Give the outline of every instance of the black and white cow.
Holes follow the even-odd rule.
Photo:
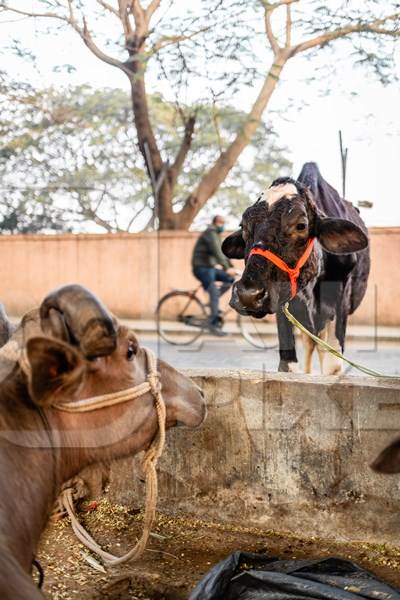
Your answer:
[[[349,202],[341,198],[335,189],[323,179],[316,163],[309,162],[304,165],[298,179],[282,178],[275,180],[267,191],[243,213],[241,228],[225,239],[222,248],[228,258],[245,258],[245,267],[242,277],[232,288],[231,306],[239,313],[261,318],[268,314],[276,313],[279,339],[280,371],[298,371],[293,328],[281,311],[283,304],[289,301],[289,309],[307,328],[327,341],[336,348],[343,350],[348,316],[356,310],[365,295],[370,267],[370,261],[367,229],[356,208]],[[318,349],[322,374],[339,374],[341,369],[341,362],[333,356]],[[305,353],[305,373],[311,372],[311,359],[315,344],[308,337],[304,337]]]

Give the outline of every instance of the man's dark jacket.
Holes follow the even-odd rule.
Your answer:
[[[210,226],[201,234],[196,243],[193,251],[192,260],[192,268],[197,267],[205,267],[212,268],[220,264],[225,270],[231,267],[232,265],[225,255],[222,253],[221,246],[222,242],[220,236],[217,231],[215,226]]]

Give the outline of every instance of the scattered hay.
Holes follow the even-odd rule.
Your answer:
[[[187,598],[190,590],[211,566],[233,551],[239,549],[255,552],[265,552],[283,558],[320,558],[334,555],[354,561],[394,585],[400,585],[400,548],[389,544],[374,544],[362,542],[341,543],[316,537],[306,538],[284,532],[211,522],[180,516],[158,513],[156,522],[148,549],[139,561],[107,570],[106,575],[95,567],[88,550],[77,541],[70,527],[68,519],[63,519],[49,525],[41,541],[38,558],[45,571],[45,591],[53,600],[72,600],[78,597],[83,600],[106,598],[112,599],[153,600],[161,598],[172,600]],[[105,549],[117,554],[123,554],[133,544],[141,532],[143,514],[140,509],[121,506],[103,500],[96,505],[82,504],[79,516],[83,524],[93,536]],[[92,556],[97,563],[101,562],[97,557]]]

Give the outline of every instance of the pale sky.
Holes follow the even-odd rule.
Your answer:
[[[283,74],[283,81],[274,94],[270,107],[273,113],[265,112],[265,117],[272,120],[281,144],[289,148],[294,167],[293,176],[298,174],[304,162],[312,160],[318,162],[323,176],[340,191],[341,179],[338,130],[342,130],[345,144],[349,149],[347,172],[347,198],[352,201],[369,200],[374,203],[373,209],[361,209],[363,217],[369,226],[400,226],[400,193],[398,183],[400,168],[400,136],[399,115],[400,97],[398,83],[385,87],[364,70],[355,69],[339,47],[336,51],[341,66],[338,80],[329,82],[330,94],[326,96],[321,94],[323,82],[318,85],[304,82],[313,64],[300,57],[289,62]],[[44,36],[39,22],[7,15],[1,17],[1,38],[0,49],[3,55],[3,65],[10,74],[43,86],[87,83],[93,86],[120,87],[128,91],[128,81],[120,71],[99,61],[86,48],[74,32],[68,31],[58,36]],[[30,62],[22,62],[5,49],[12,39],[24,40],[24,47],[31,49],[38,58],[39,72],[35,70]],[[231,103],[241,109],[246,108],[257,95],[258,85],[233,99]],[[71,63],[77,70],[71,74],[53,72],[53,66]],[[295,98],[299,110],[290,109],[281,116],[276,111],[287,105],[287,98]],[[148,91],[160,91],[159,82],[148,79]],[[162,87],[164,95],[172,97],[171,91]]]

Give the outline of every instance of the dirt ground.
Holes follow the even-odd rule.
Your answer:
[[[76,540],[67,518],[51,523],[42,538],[38,558],[45,572],[44,590],[47,598],[92,600],[96,599],[178,600],[187,599],[194,586],[213,565],[235,550],[241,550],[264,553],[281,558],[319,558],[335,556],[352,560],[394,586],[400,586],[400,547],[379,544],[355,543],[338,543],[314,538],[304,539],[290,534],[208,522],[158,513],[157,521],[147,551],[139,561],[103,572],[99,571],[87,562],[88,551]],[[130,548],[141,533],[141,512],[103,501],[96,505],[82,505],[81,520],[93,536],[106,549],[116,554],[122,554]]]

